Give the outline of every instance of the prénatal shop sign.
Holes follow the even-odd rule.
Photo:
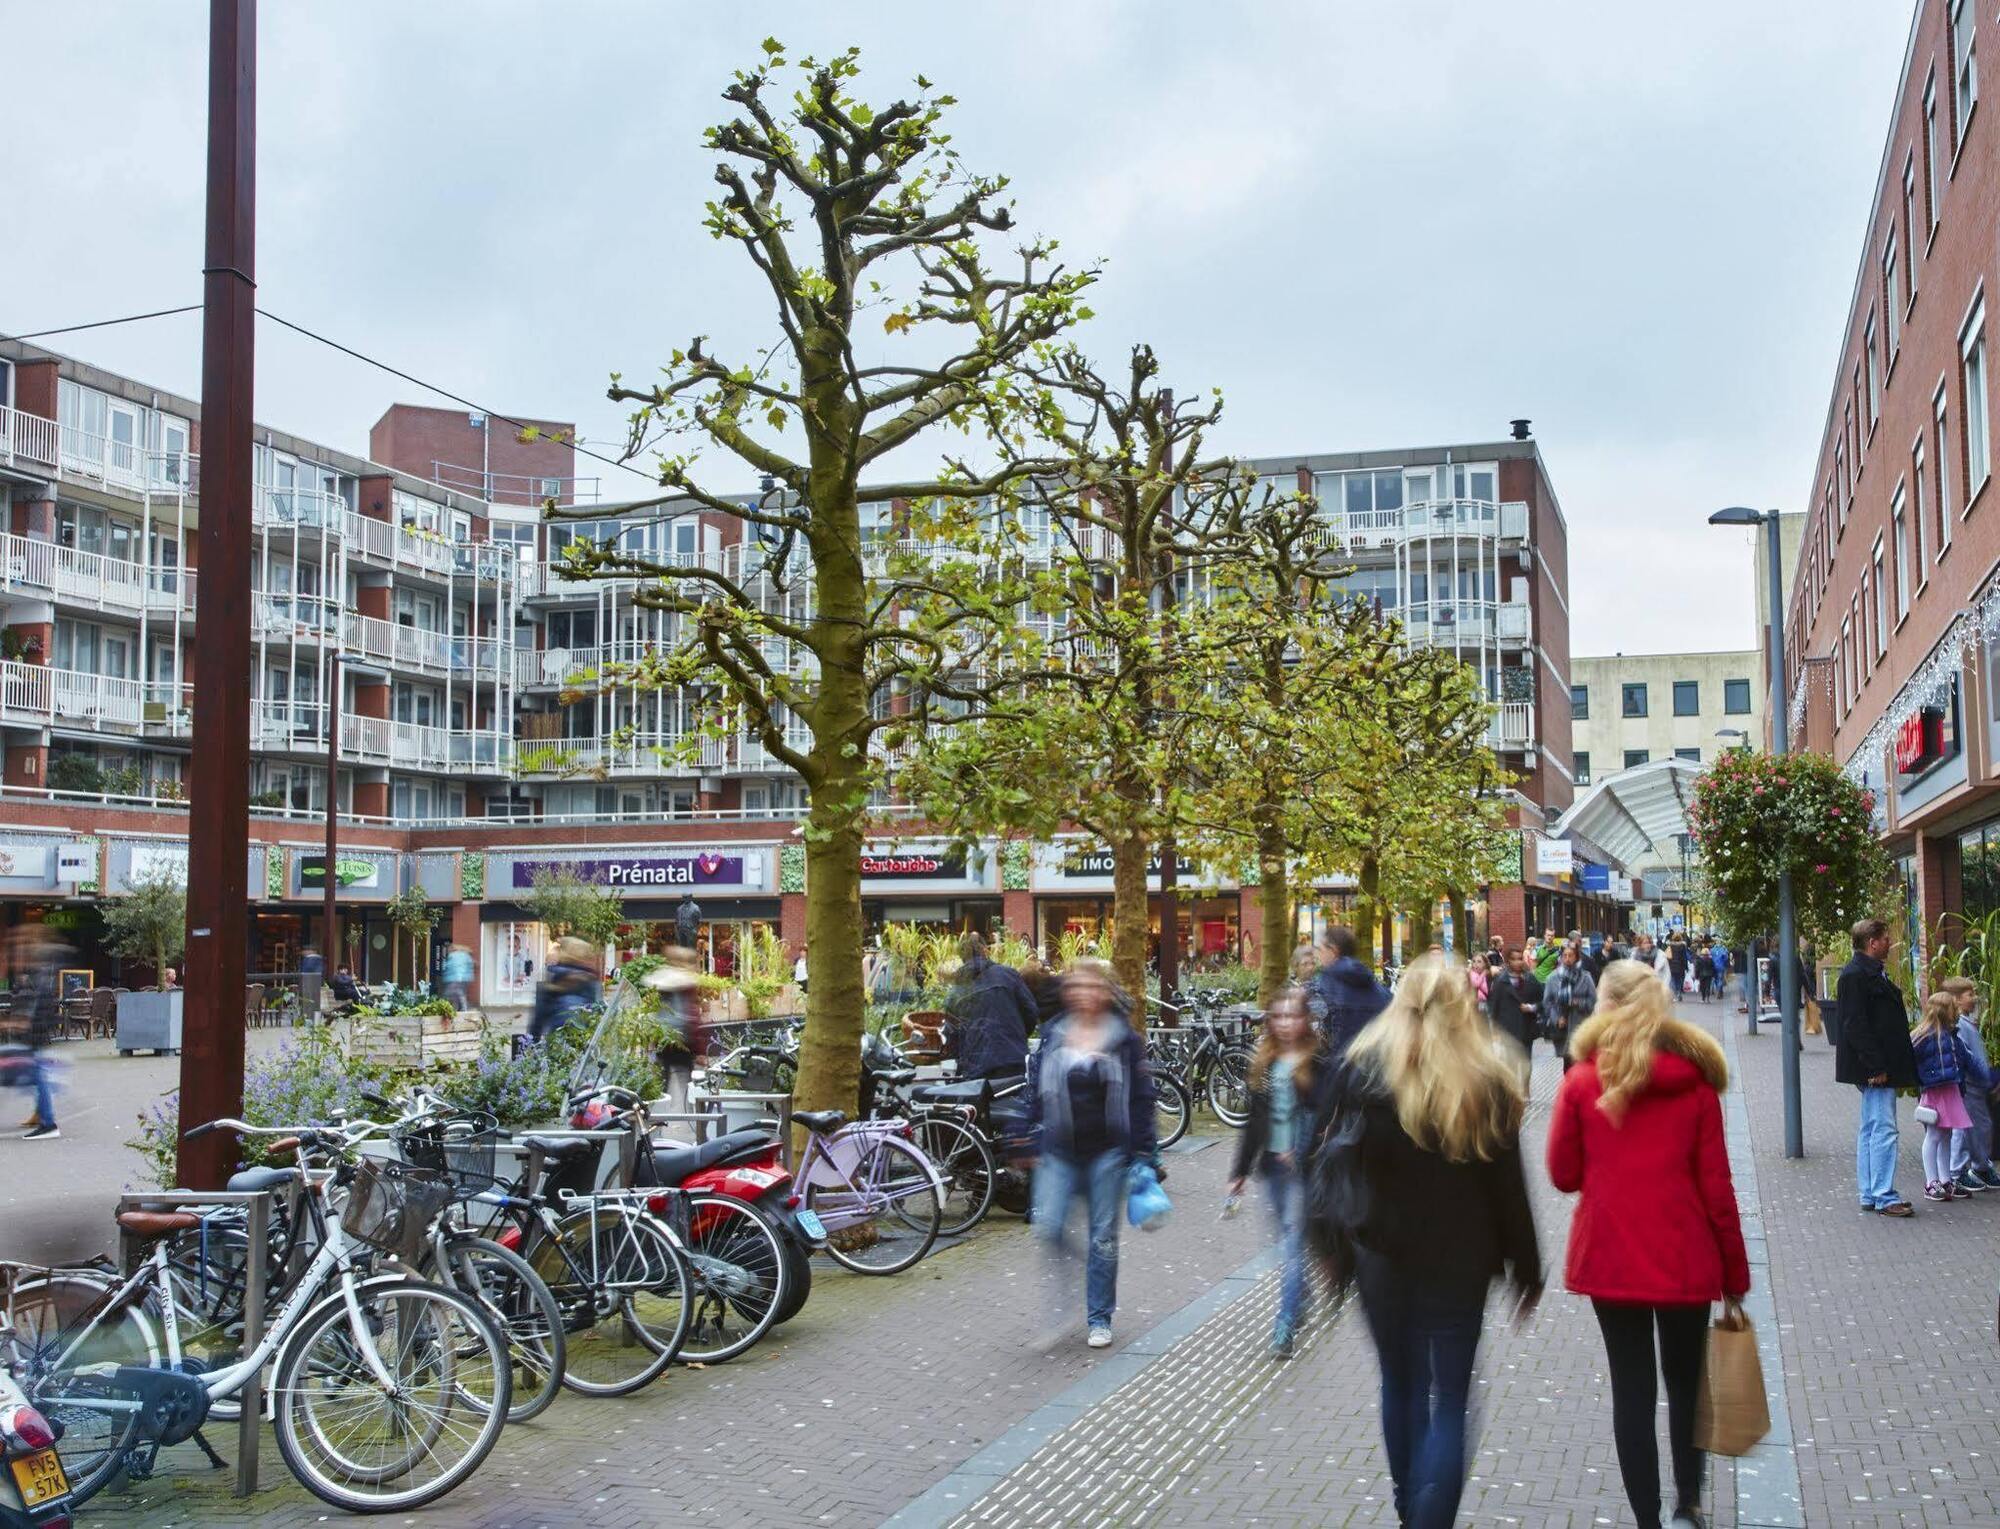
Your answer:
[[[628,856],[554,860],[517,860],[513,863],[511,884],[517,890],[531,890],[537,874],[559,875],[566,872],[578,880],[618,890],[695,888],[705,886],[742,886],[745,881],[745,856],[703,852],[690,854]]]

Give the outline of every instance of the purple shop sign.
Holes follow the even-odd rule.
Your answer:
[[[743,885],[746,865],[741,855],[699,854],[666,856],[653,855],[567,860],[516,860],[512,866],[512,884],[515,889],[531,890],[536,873],[569,871],[581,881],[594,882],[613,889],[694,887],[710,885]]]

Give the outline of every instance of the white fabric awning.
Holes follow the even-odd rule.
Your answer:
[[[1575,833],[1599,846],[1631,874],[1649,865],[1678,865],[1681,858],[1676,836],[1686,832],[1695,783],[1705,766],[1681,759],[1660,759],[1611,775],[1587,790],[1556,822],[1556,834]]]

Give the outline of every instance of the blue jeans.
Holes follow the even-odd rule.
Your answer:
[[[1109,1327],[1115,1310],[1119,1219],[1126,1205],[1129,1156],[1122,1149],[1112,1148],[1082,1162],[1045,1150],[1035,1172],[1032,1222],[1055,1259],[1066,1257],[1066,1227],[1072,1202],[1079,1197],[1087,1199],[1089,1236],[1085,1275],[1087,1325]]]
[[[1900,1199],[1894,1187],[1898,1148],[1895,1088],[1862,1085],[1859,1089],[1860,1106],[1857,1136],[1857,1178],[1860,1202],[1864,1208],[1879,1209]]]
[[[1296,1166],[1287,1167],[1267,1156],[1263,1170],[1278,1231],[1283,1264],[1279,1305],[1275,1322],[1275,1336],[1282,1338],[1295,1330],[1303,1303],[1306,1274],[1304,1237],[1305,1225],[1305,1181]]]
[[[1465,1481],[1465,1435],[1470,1384],[1485,1305],[1485,1290],[1444,1291],[1413,1284],[1393,1263],[1363,1251],[1358,1264],[1358,1289],[1380,1364],[1382,1426],[1399,1519],[1410,1529],[1451,1529]]]
[[[36,1098],[36,1114],[43,1127],[56,1125],[56,1120],[51,1083],[52,1069],[46,1053],[37,1052],[33,1058]]]

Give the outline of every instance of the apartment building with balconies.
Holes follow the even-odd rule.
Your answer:
[[[377,423],[365,458],[263,426],[256,433],[251,667],[253,835],[266,859],[259,945],[283,953],[308,937],[301,902],[316,893],[302,867],[330,789],[361,854],[394,869],[343,890],[343,915],[370,929],[374,902],[419,884],[453,904],[453,936],[473,946],[504,997],[516,991],[539,946],[521,905],[523,867],[554,860],[652,866],[634,886],[698,885],[717,931],[711,957],[754,923],[802,930],[802,903],[787,862],[806,800],[798,780],[702,688],[660,689],[621,672],[675,646],[679,617],[646,606],[639,578],[563,578],[564,545],[579,536],[663,563],[708,565],[795,618],[810,596],[737,519],[712,513],[545,523],[541,505],[595,499],[596,481],[575,476],[570,426],[396,405]],[[103,887],[114,889],[186,826],[173,804],[188,770],[199,566],[200,432],[197,404],[30,346],[0,346],[0,641],[0,747],[0,901],[63,893],[50,868],[96,842]],[[1450,648],[1474,668],[1497,705],[1491,741],[1516,782],[1515,820],[1531,834],[1568,804],[1566,530],[1536,444],[1527,441],[1257,461],[1264,482],[1316,496],[1349,593],[1401,618],[1412,640]],[[1090,846],[1070,843],[1038,858],[885,839],[870,849],[863,915],[1059,931],[1093,921]],[[1533,877],[1497,888],[1471,914],[1483,931],[1593,922],[1580,888]],[[1254,922],[1254,889],[1216,881],[1181,909],[1191,948],[1235,947]],[[873,558],[921,553],[887,504],[863,526]],[[1053,555],[1055,528],[1024,511],[1020,556]],[[26,886],[7,876],[7,833],[20,835]],[[328,787],[328,730],[337,714],[339,767]],[[774,644],[774,666],[811,662]],[[641,896],[634,918],[665,916]]]

